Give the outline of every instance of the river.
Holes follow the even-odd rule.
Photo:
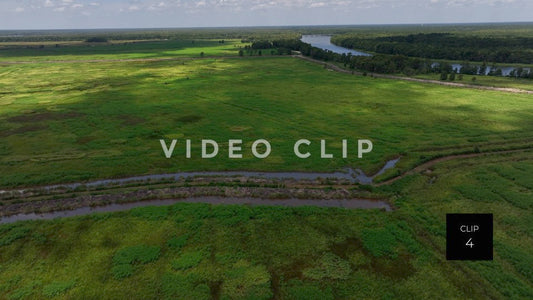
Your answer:
[[[355,56],[371,56],[371,54],[360,51],[342,47],[332,44],[330,35],[302,35],[301,41],[310,45],[324,50],[328,50],[338,54],[349,53]],[[517,69],[516,67],[508,66],[497,66],[496,69],[500,69],[502,72],[502,76],[510,76],[511,72]],[[462,65],[454,62],[451,66],[456,72],[460,72]],[[494,67],[489,65],[485,68],[485,74],[483,75],[488,75]],[[478,68],[478,75],[481,65],[473,63],[471,65]],[[523,68],[524,72],[528,73],[531,72],[531,68]],[[432,66],[438,65],[440,63],[434,62]]]
[[[338,46],[331,43],[331,36],[327,35],[302,35],[301,41],[310,44],[311,46],[331,51],[335,53],[342,54],[347,54],[349,53],[355,56],[371,56],[371,54],[359,51]]]

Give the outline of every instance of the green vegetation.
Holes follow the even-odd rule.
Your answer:
[[[86,40],[86,42],[91,43],[104,43],[108,42],[108,39],[104,37],[91,37]]]
[[[128,277],[133,274],[133,264],[145,264],[154,261],[158,259],[160,255],[160,248],[155,246],[138,245],[140,246],[131,246],[120,250],[114,255],[113,260],[113,265],[112,272],[115,278],[120,279]]]
[[[61,295],[73,287],[76,284],[73,282],[53,282],[43,287],[43,295],[50,298]]]
[[[518,79],[506,77],[492,76],[484,76],[474,75],[460,74],[456,74],[455,78],[455,82],[460,83],[477,85],[482,86],[490,86],[506,88],[515,88],[525,90],[533,90],[533,84],[530,80],[526,79],[518,78]],[[436,80],[440,79],[441,74],[430,73],[428,74],[419,74],[412,76],[416,78]]]
[[[377,171],[388,158],[403,154],[399,168],[406,168],[428,157],[453,152],[469,152],[477,145],[483,149],[525,146],[533,131],[532,116],[531,95],[482,91],[348,75],[328,71],[316,64],[289,57],[254,57],[248,58],[142,62],[65,63],[9,65],[1,67],[0,127],[2,139],[0,165],[1,176],[0,186],[29,185],[191,170],[337,170],[347,166],[362,167],[368,174]],[[348,159],[319,159],[320,138],[326,138],[332,153],[339,157],[342,138],[353,140]],[[200,159],[199,139],[211,138],[222,144],[217,160]],[[272,143],[273,153],[265,160],[255,159],[249,150],[250,143],[259,138],[266,138]],[[227,159],[227,142],[228,138],[244,138],[244,158],[237,160]],[[298,159],[293,152],[293,142],[301,138],[308,138],[313,142],[311,159]],[[375,144],[374,151],[363,159],[357,159],[354,141],[359,138],[370,138]],[[161,139],[180,139],[173,159],[165,159],[159,143]],[[186,159],[182,141],[188,137],[194,141],[191,159]]]
[[[180,203],[171,206],[138,208],[128,211],[46,221],[30,221],[0,225],[0,299],[14,299],[359,299],[422,298],[533,299],[533,233],[532,95],[452,87],[333,72],[316,63],[283,55],[299,42],[275,42],[296,34],[294,30],[257,31],[255,35],[227,31],[222,35],[193,30],[179,33],[187,38],[132,43],[126,39],[176,38],[178,33],[130,32],[93,34],[109,40],[92,47],[83,41],[93,37],[76,33],[53,40],[40,32],[24,43],[45,43],[44,48],[9,44],[0,51],[1,61],[36,61],[28,64],[0,63],[0,175],[0,188],[6,188],[146,174],[198,170],[331,171],[358,166],[371,175],[392,157],[403,156],[397,166],[376,179],[384,181],[432,159],[453,154],[475,153],[481,156],[443,161],[379,187],[322,182],[319,189],[357,191],[386,198],[395,207],[394,211],[195,204]],[[445,213],[494,213],[494,262],[445,261]],[[83,186],[70,193],[81,197],[92,194],[133,192],[150,184],[149,192],[172,188],[174,183],[160,181],[99,190]],[[359,160],[353,147],[347,159],[340,159],[342,139],[370,138],[374,143],[374,152]],[[402,35],[407,27],[397,28],[317,28],[314,32],[350,33],[354,29],[366,35]],[[272,143],[273,154],[266,160],[254,159],[249,150],[251,141],[264,137]],[[199,139],[212,138],[222,145],[218,158],[201,160]],[[47,194],[0,201],[0,207],[30,201],[62,201],[61,190]],[[472,26],[476,35],[488,30],[501,38],[507,30],[515,37],[531,34],[522,26],[505,28]],[[284,187],[272,182],[226,182],[221,179],[212,183],[222,188]],[[291,151],[295,139],[310,138],[312,158],[298,160]],[[244,139],[244,159],[227,159],[227,141],[232,138]],[[159,143],[159,139],[179,139],[174,159],[165,159]],[[335,159],[319,159],[321,139],[326,139]],[[193,139],[192,159],[185,159],[184,140]],[[454,80],[472,83],[473,75],[460,74]],[[513,81],[514,87],[527,88],[530,81]],[[488,84],[485,76],[477,76],[475,84]],[[441,74],[424,74],[423,78],[438,79]],[[513,148],[521,151],[483,154]],[[507,85],[509,78],[497,78],[498,84]],[[178,183],[194,187],[194,181]],[[430,26],[429,33],[441,27]],[[138,61],[120,61],[131,57]]]
[[[194,251],[196,252],[186,253],[182,254],[180,257],[172,262],[172,267],[177,270],[188,269],[197,266],[202,260],[204,255],[203,255],[202,251]]]
[[[0,226],[1,230],[23,225],[28,231],[24,236],[0,248],[0,293],[9,297],[45,298],[48,293],[59,293],[64,298],[126,297],[139,299],[183,297],[187,299],[227,298],[238,299],[281,297],[294,300],[309,294],[323,299],[340,298],[424,297],[479,298],[530,298],[533,294],[533,278],[529,266],[533,256],[529,250],[533,245],[531,203],[525,206],[519,199],[532,199],[533,181],[527,175],[533,173],[533,160],[530,152],[451,161],[434,166],[432,174],[408,176],[383,190],[395,190],[397,211],[390,213],[375,211],[335,209],[306,207],[302,208],[223,206],[200,204],[178,204],[167,207],[140,208],[129,212],[98,214],[83,217]],[[454,262],[445,260],[445,212],[492,212],[495,218],[495,258],[493,262]],[[116,276],[117,264],[132,267],[126,276]],[[43,244],[34,238],[35,233],[44,233],[47,241]],[[40,262],[33,268],[21,268],[37,258]],[[486,189],[492,192],[480,197],[474,192]],[[151,217],[156,209],[162,218],[155,219]],[[176,237],[188,237],[177,242]]]
[[[362,39],[362,38],[346,36],[337,36],[333,41],[341,46],[354,49],[360,49],[385,54],[400,54],[413,57],[469,61],[503,63],[518,63],[533,64],[533,51],[530,50],[533,46],[533,38],[525,37],[484,37],[468,35],[464,36],[447,33],[420,33],[396,36],[390,36]]]
[[[243,43],[239,40],[228,40],[220,44],[218,40],[185,40],[155,41],[150,40],[146,41],[129,41],[105,43],[80,43],[64,44],[57,48],[54,42],[40,48],[40,44],[30,45],[24,47],[16,46],[6,46],[6,49],[0,50],[0,59],[5,62],[18,61],[49,61],[96,60],[144,59],[150,59],[200,57],[200,53],[203,51],[205,56],[237,56],[240,48],[245,47],[249,43]],[[43,69],[43,74],[47,71]]]

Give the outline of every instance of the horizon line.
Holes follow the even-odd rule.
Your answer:
[[[313,27],[364,27],[387,26],[417,26],[424,27],[422,26],[470,25],[526,25],[530,24],[533,25],[533,21],[497,21],[493,22],[487,21],[489,22],[455,22],[445,23],[441,22],[429,23],[383,23],[361,24],[323,24],[319,25],[315,24],[311,25],[252,25],[218,26],[196,26],[174,27],[105,27],[83,28],[47,28],[43,29],[31,28],[7,29],[0,29],[0,32],[13,31],[57,31],[80,30],[146,30],[179,29],[222,29],[243,28],[247,28],[251,29],[256,28],[286,28]]]

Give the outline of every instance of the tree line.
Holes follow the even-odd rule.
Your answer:
[[[337,36],[332,38],[332,43],[348,48],[364,50],[382,54],[397,55],[403,55],[411,57],[468,61],[503,63],[518,63],[533,64],[533,38],[529,37],[496,37],[474,36],[460,36],[447,33],[421,33],[416,34],[367,38],[354,35],[345,35]]]
[[[265,40],[253,42],[249,48],[252,49],[267,49],[276,48],[279,55],[290,54],[294,51],[299,51],[302,55],[327,62],[332,62],[341,64],[346,68],[361,71],[367,73],[396,74],[402,74],[410,76],[418,74],[425,74],[434,73],[441,74],[441,79],[452,80],[456,79],[455,74],[468,74],[472,75],[485,74],[488,66],[485,62],[480,66],[473,65],[469,62],[464,62],[460,70],[454,69],[452,65],[446,62],[436,63],[431,59],[427,58],[411,57],[399,54],[392,55],[378,54],[371,56],[357,56],[350,54],[340,54],[315,47],[296,39],[282,39],[271,41]],[[509,76],[533,79],[533,72],[528,72],[523,68],[518,68]],[[502,70],[493,65],[487,75],[492,76],[502,76]],[[463,76],[457,76],[457,79],[461,80]]]

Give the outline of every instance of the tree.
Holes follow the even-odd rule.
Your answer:
[[[480,75],[484,75],[486,74],[487,66],[486,62],[483,62],[480,68],[479,67],[479,71],[478,71]]]
[[[440,74],[440,80],[444,80],[443,81],[447,80],[448,76],[448,74],[443,72],[443,73]]]
[[[108,42],[108,39],[104,37],[91,37],[86,40],[86,42],[91,43],[104,43]]]
[[[243,50],[241,50],[243,49],[239,50],[239,56],[241,56],[241,58],[244,54]]]
[[[201,57],[204,57],[205,53],[202,51],[200,54]]]
[[[448,79],[450,81],[454,81],[455,79],[455,73],[452,72],[449,76]]]

